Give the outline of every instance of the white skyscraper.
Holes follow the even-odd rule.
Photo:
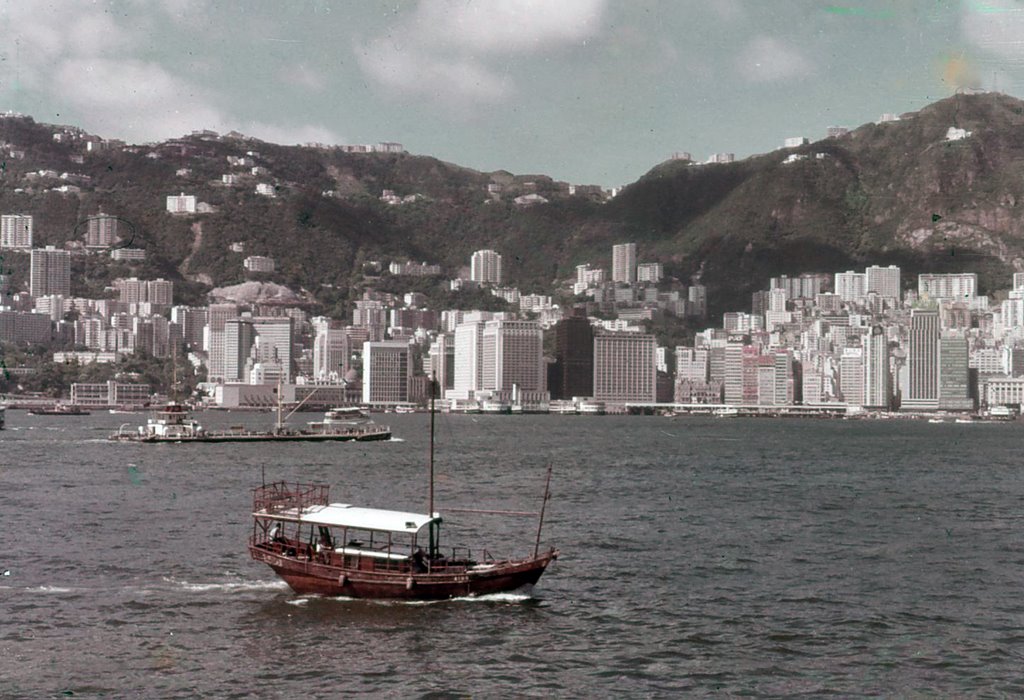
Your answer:
[[[864,405],[869,408],[882,409],[888,409],[890,405],[891,389],[891,380],[888,339],[882,326],[875,325],[870,328],[869,333],[865,336],[864,361],[865,368]]]
[[[495,320],[486,322],[481,337],[481,355],[482,389],[495,391],[504,400],[516,400],[528,403],[547,401],[546,370],[543,354],[543,332],[538,322],[531,321]]]
[[[835,293],[845,302],[853,302],[866,296],[867,290],[867,277],[866,273],[858,273],[851,271],[835,274]]]
[[[458,325],[455,330],[455,352],[453,388],[446,393],[446,397],[465,400],[472,398],[474,393],[482,389],[482,337],[485,324],[481,322],[472,322]]]
[[[333,373],[342,378],[349,364],[350,347],[348,335],[344,328],[332,328],[328,318],[318,318],[313,320],[313,326],[315,333],[313,351],[313,377],[319,381],[328,381]]]
[[[32,248],[33,236],[33,219],[32,215],[14,214],[0,215],[0,249],[16,249],[27,250]]]
[[[412,377],[412,361],[410,347],[406,342],[390,341],[372,342],[368,341],[363,344],[363,370],[362,401],[368,404],[394,404],[409,401],[409,384]]]
[[[621,282],[629,284],[633,283],[637,281],[637,251],[635,243],[626,243],[613,246],[612,277],[613,282]]]
[[[977,289],[977,273],[954,273],[952,274],[921,274],[918,278],[918,292],[920,298],[928,298],[934,300],[946,300],[969,301],[974,299]]]
[[[900,268],[894,265],[886,267],[874,266],[866,267],[866,293],[874,292],[884,299],[894,304],[899,302],[900,298],[901,275]]]
[[[480,250],[473,253],[471,257],[471,280],[483,284],[489,284],[498,285],[502,283],[502,256],[493,250]]]

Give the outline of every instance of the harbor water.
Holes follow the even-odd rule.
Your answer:
[[[427,415],[386,416],[396,439],[380,443],[117,445],[104,439],[124,421],[143,422],[145,415],[37,416],[10,410],[0,438],[0,510],[4,545],[0,557],[0,697],[334,698],[360,694],[382,697],[610,697],[894,695],[1005,696],[1024,695],[1024,473],[1021,424],[604,416],[438,416],[436,504],[444,516],[446,543],[487,547],[494,555],[532,552],[537,519],[444,512],[446,507],[537,511],[549,461],[555,469],[542,542],[563,551],[532,593],[422,605],[297,597],[264,565],[248,559],[252,489],[264,479],[329,483],[333,501],[414,511],[427,510]],[[271,422],[267,415],[199,414],[210,427]]]

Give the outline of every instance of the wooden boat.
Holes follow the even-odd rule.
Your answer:
[[[439,539],[443,517],[433,509],[433,409],[431,405],[431,434],[429,508],[425,514],[360,507],[329,501],[329,487],[322,484],[290,484],[280,481],[253,489],[253,529],[248,547],[253,560],[265,562],[297,593],[375,599],[436,600],[513,591],[534,585],[559,553],[555,548],[539,551],[545,506],[549,496],[547,484],[540,513],[514,513],[507,511],[473,511],[469,512],[540,516],[533,554],[515,558],[497,558],[484,548],[475,553],[466,548],[443,548]]]

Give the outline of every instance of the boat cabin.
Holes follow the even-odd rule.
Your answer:
[[[284,484],[272,484],[255,490],[252,545],[264,551],[323,565],[352,570],[427,573],[440,561],[438,540],[442,518],[436,513],[430,515],[362,507],[339,503],[327,503],[327,487],[312,485],[294,488]],[[449,566],[453,561],[445,556],[444,560]]]

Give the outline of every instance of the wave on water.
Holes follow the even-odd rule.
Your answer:
[[[405,439],[395,437],[391,437],[388,441],[389,442],[405,442]]]
[[[74,592],[75,589],[64,587],[48,585],[44,585],[40,586],[24,589],[29,592],[61,594]]]
[[[212,582],[201,583],[178,580],[173,578],[163,577],[163,580],[185,590],[196,592],[221,591],[281,590],[288,588],[284,581],[272,581],[268,580],[258,581],[246,581]]]

